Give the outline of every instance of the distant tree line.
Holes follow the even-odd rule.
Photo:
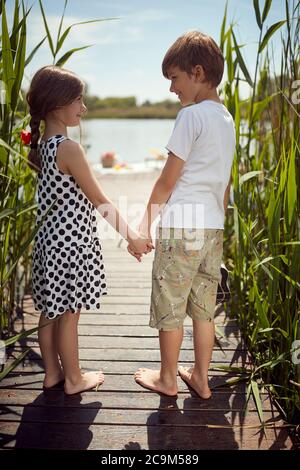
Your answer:
[[[87,118],[103,117],[144,118],[175,118],[180,108],[180,104],[167,99],[160,102],[152,102],[148,100],[144,101],[142,104],[138,104],[135,96],[121,97],[109,97],[101,98],[95,95],[89,95],[87,92],[85,96],[85,101],[88,111]]]

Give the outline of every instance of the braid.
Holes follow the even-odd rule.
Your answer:
[[[40,137],[40,127],[41,121],[44,121],[46,126],[46,119],[49,113],[58,108],[66,106],[72,103],[79,95],[83,94],[84,88],[84,82],[73,73],[57,66],[52,65],[43,67],[36,72],[31,81],[30,87],[26,95],[26,99],[29,106],[30,115],[31,139],[30,151],[28,155],[28,165],[40,173],[42,169],[42,163],[38,145]]]
[[[41,119],[38,115],[31,112],[30,126],[31,128],[31,149],[28,156],[29,164],[30,166],[38,172],[40,172],[41,168],[41,164],[38,149],[38,141],[40,137],[40,130],[39,130]]]

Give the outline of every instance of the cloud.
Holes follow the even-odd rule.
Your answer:
[[[167,10],[155,9],[147,9],[149,10],[144,10],[128,15],[132,19],[133,19],[139,23],[161,21],[173,18],[174,14]]]
[[[68,48],[79,47],[90,44],[110,44],[134,42],[141,40],[143,36],[142,28],[135,25],[131,25],[123,19],[110,20],[92,23],[77,25],[73,27],[64,43],[63,48]],[[30,18],[30,33],[28,36],[28,50],[32,49],[46,34],[43,22],[39,14],[32,14]],[[47,21],[54,43],[56,43],[58,29],[61,17],[57,15],[48,14]],[[82,17],[65,16],[62,32],[68,27],[73,24],[85,21]]]

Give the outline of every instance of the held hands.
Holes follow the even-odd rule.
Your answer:
[[[135,237],[132,238],[129,243],[127,248],[128,252],[140,262],[143,254],[147,254],[151,252],[154,247],[152,242],[152,238],[150,233],[143,233],[143,232],[139,230],[139,233],[135,232]]]

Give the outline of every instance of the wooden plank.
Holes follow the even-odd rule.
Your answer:
[[[105,271],[109,277],[110,274],[114,276],[119,275],[128,276],[128,274],[132,274],[136,277],[142,276],[147,278],[147,277],[151,279],[150,265],[146,265],[142,266],[142,265],[137,266],[135,262],[134,264],[128,263],[124,263],[124,261],[120,259],[118,263],[109,262],[109,265],[106,260]]]
[[[103,256],[104,262],[108,263],[115,262],[121,259],[122,259],[122,263],[126,263],[137,264],[137,262],[134,258],[130,256],[128,252],[124,250],[115,250],[111,249],[109,250],[103,250]],[[143,257],[142,260],[143,265],[148,264],[152,264],[154,257],[154,255],[148,254],[149,255]]]
[[[112,325],[96,325],[92,326],[79,323],[78,331],[80,336],[109,336],[116,337],[120,336],[127,337],[150,338],[158,338],[158,330],[151,328],[145,328],[145,326],[137,325],[120,325],[116,326]],[[226,337],[222,337],[220,340],[234,342],[235,345],[242,340],[239,329],[235,328],[228,333],[226,333]],[[30,325],[25,330],[20,322],[14,325],[14,329],[16,333],[30,329]],[[184,337],[192,337],[193,331],[193,327],[186,327],[184,330]],[[220,326],[219,329],[224,333],[224,327]],[[219,339],[218,333],[217,335]]]
[[[95,365],[95,361],[81,360],[81,368],[87,371],[90,370],[95,370],[95,366],[106,373],[121,375],[132,374],[139,368],[143,367],[150,368],[159,369],[160,365],[160,362],[134,361],[130,362],[125,360],[121,362],[117,361],[98,361]],[[36,356],[30,360],[25,357],[25,360],[14,369],[15,372],[20,373],[28,372],[28,374],[39,372],[44,370],[42,360],[40,356]],[[209,371],[209,376],[222,375],[222,371],[213,371]],[[194,364],[191,362],[186,362],[184,366],[190,367]],[[12,359],[7,360],[7,365],[11,364]],[[7,379],[1,383],[5,384]]]
[[[142,289],[146,289],[151,292],[151,287],[152,283],[151,281],[151,277],[147,278],[141,278],[135,275],[134,282],[132,277],[120,276],[106,275],[108,282],[109,293],[114,293],[114,290],[111,291],[111,289],[115,289],[122,288],[122,289],[133,288],[133,285],[137,293],[141,291]]]
[[[135,349],[139,350],[143,349],[148,350],[157,348],[159,343],[158,337],[144,337],[142,341],[139,337],[124,337],[119,335],[113,336],[103,336],[85,335],[83,336],[79,336],[79,347],[82,349],[100,349],[98,348],[113,349],[117,348],[122,349]],[[234,351],[245,350],[245,346],[240,342],[237,344],[227,340],[220,340],[219,343],[224,351]],[[183,340],[181,350],[193,350],[193,336],[186,336]],[[26,346],[35,346],[38,342],[37,334],[33,334],[26,339]],[[23,340],[15,343],[16,347],[23,344]],[[215,343],[214,351],[221,348]]]
[[[88,347],[85,345],[90,345],[90,347],[99,347],[99,346],[108,348],[118,340],[118,347],[122,348],[131,347],[135,349],[139,346],[142,339],[145,346],[147,345],[146,349],[157,347],[158,336],[150,335],[135,335],[134,333],[126,335],[124,331],[120,332],[117,330],[115,334],[111,333],[107,333],[101,334],[101,327],[93,327],[98,329],[98,331],[94,331],[91,326],[87,326],[84,328],[79,328],[79,335],[80,347]],[[242,338],[232,335],[229,337],[217,337],[215,344],[215,349],[233,350],[238,349],[245,349],[245,344]],[[185,335],[183,341],[181,349],[189,349],[193,348],[193,337],[190,335]],[[22,340],[15,344],[28,345],[37,341],[37,333],[32,333],[26,340]],[[16,333],[19,331],[16,328]]]
[[[42,385],[44,374],[10,374],[6,379],[4,384],[0,383],[0,389],[14,388],[15,390],[26,389],[38,389],[42,390]],[[126,375],[124,374],[121,376],[113,374],[106,375],[106,377],[103,386],[101,386],[101,390],[128,391],[135,391],[140,392],[141,388],[135,381],[133,375]],[[227,390],[232,390],[244,392],[245,390],[245,383],[235,384],[232,389],[225,384],[226,378],[232,377],[232,375],[228,376],[224,375],[218,375],[216,373],[212,376],[210,376],[210,386],[213,387],[219,386],[214,390],[217,394],[221,388]],[[188,392],[189,390],[185,383],[178,377],[178,386],[180,392]]]
[[[76,407],[83,408],[97,408],[100,400],[103,408],[116,409],[125,409],[129,410],[134,409],[173,409],[200,410],[204,409],[209,410],[241,410],[245,407],[246,391],[241,392],[234,389],[222,389],[213,392],[211,400],[203,400],[193,393],[187,392],[179,392],[176,398],[172,397],[163,396],[140,387],[140,391],[109,390],[105,390],[101,387],[98,392],[93,391],[89,391],[79,395],[70,396],[66,396],[62,390],[53,390],[42,393],[37,389],[28,390],[0,389],[0,394],[1,402],[4,407],[15,406],[33,406],[61,407],[72,408]],[[263,410],[269,411],[273,410],[268,394],[262,394],[263,406]],[[255,404],[250,396],[249,406],[249,410],[255,411]]]
[[[169,427],[178,426],[188,427],[192,426],[196,429],[202,425],[214,424],[218,421],[224,420],[229,425],[241,425],[246,426],[256,424],[256,412],[243,413],[240,409],[236,410],[194,409],[192,411],[184,409],[180,410],[176,408],[168,410],[161,410],[155,413],[150,410],[131,409],[129,414],[127,409],[103,409],[100,400],[95,408],[87,408],[79,407],[67,408],[63,407],[59,408],[45,406],[35,407],[28,405],[26,407],[10,406],[0,417],[0,422],[9,421],[28,423],[38,423],[83,424],[104,425],[111,424],[131,426],[133,425],[144,426],[151,420],[151,426],[158,426],[163,424]],[[275,413],[266,410],[264,413],[265,421],[269,424],[273,423],[277,425]],[[188,413],[188,418],[184,419],[184,413]]]
[[[132,283],[128,282],[129,287],[115,287],[109,286],[109,297],[122,299],[120,298],[125,297],[144,297],[148,299],[148,303],[151,295],[151,287],[148,286],[132,287]]]
[[[38,389],[31,390],[23,389],[18,390],[18,394],[14,389],[5,389],[0,391],[0,395],[3,408],[0,419],[5,420],[5,412],[13,406],[23,407],[74,408],[86,408],[99,409],[99,399],[101,403],[101,408],[130,410],[134,409],[157,410],[172,410],[176,409],[183,410],[219,410],[237,412],[243,410],[245,406],[246,394],[232,389],[221,389],[218,394],[214,392],[210,400],[203,400],[194,394],[182,392],[178,394],[176,398],[164,396],[159,394],[141,389],[139,392],[128,392],[120,391],[114,394],[113,401],[111,391],[107,391],[101,390],[97,392],[90,391],[79,396],[67,397],[62,391],[54,390],[50,392],[41,393]],[[274,408],[270,403],[269,394],[262,394],[262,407],[263,411],[274,412]],[[256,412],[256,407],[251,396],[247,408],[248,412]]]
[[[140,263],[133,257],[128,253],[127,248],[127,243],[126,245],[126,250],[121,250],[117,249],[115,250],[111,249],[105,253],[103,249],[103,259],[107,266],[113,266],[118,268],[120,265],[125,266],[134,266],[137,271],[145,269],[148,267],[148,269],[151,268],[153,262],[154,256],[154,252],[142,257],[142,262]]]
[[[32,299],[32,298],[24,300],[22,303],[23,310],[25,314],[30,313],[37,313],[34,309],[34,303]],[[232,321],[232,319],[228,318],[225,311],[224,310],[224,305],[220,304],[216,306],[215,313],[215,318],[223,318],[224,320],[228,320]],[[106,295],[108,296],[103,296],[102,295],[101,300],[109,299],[111,295]],[[82,311],[83,315],[85,313],[91,313],[91,310],[87,310],[83,309]],[[139,290],[139,296],[137,297],[140,297],[140,292]],[[150,303],[150,297],[149,299],[149,305]],[[118,296],[119,300],[121,299]],[[130,297],[132,296],[127,296]]]
[[[109,292],[113,294],[115,289],[119,289],[120,288],[124,289],[131,288],[133,284],[131,279],[110,276],[108,279],[109,288]],[[149,279],[143,279],[145,280],[138,279],[134,281],[134,290],[135,288],[137,294],[143,289],[145,289],[145,293],[150,291],[149,295],[150,297],[152,283],[151,282],[151,278]]]
[[[122,361],[124,360],[129,361],[140,361],[144,362],[160,361],[160,352],[156,349],[150,349],[146,350],[142,349],[126,349],[126,350],[117,348],[107,349],[91,349],[88,348],[80,350],[79,355],[80,359],[97,361],[101,360]],[[217,362],[218,363],[228,364],[233,363],[235,365],[240,365],[246,362],[246,354],[244,350],[237,351],[234,357],[234,362],[232,355],[232,351],[228,351],[228,353],[215,350],[212,359],[212,364]],[[183,363],[188,362],[192,362],[194,355],[193,350],[181,350],[179,361]],[[26,357],[34,358],[40,355],[39,348],[35,347],[30,349],[30,350]],[[17,355],[23,352],[23,348],[16,347],[14,350],[15,354]]]
[[[125,305],[146,305],[149,310],[150,300],[150,296],[118,296],[115,297],[111,295],[107,295],[109,296],[104,296],[101,300],[101,304],[104,309],[106,307],[103,307],[109,304],[112,305],[116,305],[120,304]]]
[[[151,426],[151,418],[146,426],[108,425],[94,425],[90,422],[86,425],[74,424],[70,425],[53,423],[24,423],[2,422],[0,428],[3,435],[3,447],[57,449],[95,449],[102,450],[106,449],[135,450],[139,449],[160,450],[205,450],[214,449],[218,450],[227,449],[283,450],[291,448],[291,444],[286,431],[279,426],[271,429],[265,429],[265,435],[258,428],[252,429],[245,428],[241,433],[240,427],[210,428],[205,425],[196,427],[192,426],[177,426],[169,427],[165,425],[157,426]],[[215,416],[215,425],[228,426],[227,418]],[[182,424],[189,418],[178,414],[178,418]]]
[[[110,305],[102,305],[101,310],[94,310],[92,309],[87,311],[88,314],[96,314],[98,315],[111,313],[114,314],[140,314],[149,315],[149,305],[143,304],[132,304],[128,305],[116,304]],[[28,308],[24,309],[24,313],[32,313],[39,314],[32,308]],[[81,316],[85,314],[82,312]],[[148,320],[149,322],[149,317]]]
[[[108,325],[131,326],[149,326],[149,315],[143,314],[119,314],[99,312],[95,314],[91,313],[86,313],[82,312],[80,316],[79,325]],[[229,321],[226,325],[223,324],[224,320],[223,317],[217,317],[214,322],[225,335],[233,332],[240,333],[236,321],[236,320]],[[39,314],[35,311],[34,314],[25,313],[23,322],[19,319],[18,324],[23,323],[25,325],[36,325],[39,320]],[[185,320],[184,327],[187,328],[193,324],[191,320],[188,316]],[[149,327],[143,331],[154,331],[157,335],[157,329]]]

